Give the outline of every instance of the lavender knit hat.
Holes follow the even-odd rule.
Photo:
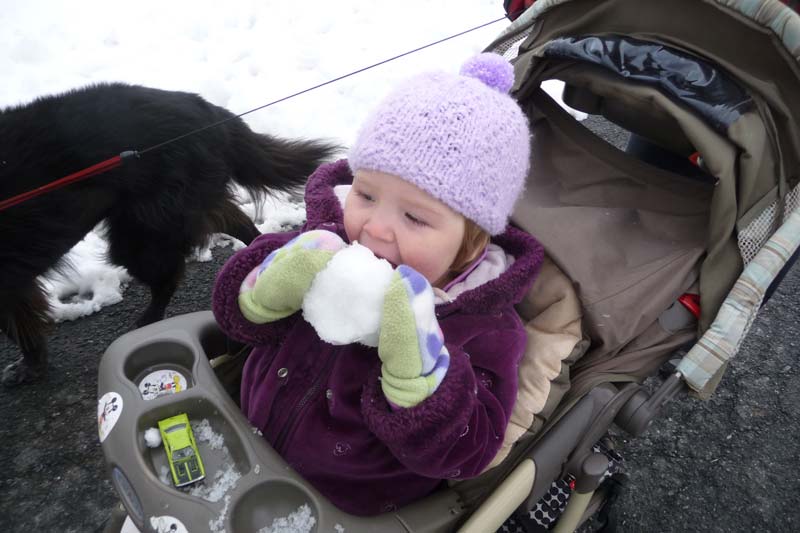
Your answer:
[[[483,53],[471,58],[462,67],[459,75],[437,72],[421,74],[403,82],[382,101],[363,124],[349,153],[349,164],[352,171],[367,169],[396,175],[424,190],[474,222],[494,236],[503,232],[516,200],[522,190],[529,169],[530,137],[527,119],[518,105],[508,94],[514,80],[513,66],[498,54]]]

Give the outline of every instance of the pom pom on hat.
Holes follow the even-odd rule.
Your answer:
[[[462,66],[460,70],[460,75],[478,79],[486,85],[505,94],[509,92],[514,82],[514,73],[513,66],[500,55],[492,53],[482,53],[467,60]]]
[[[354,172],[363,169],[393,174],[420,188],[494,235],[502,233],[524,184],[529,170],[530,136],[527,119],[518,104],[508,93],[514,82],[513,66],[501,55],[485,53],[473,57],[464,63],[459,74],[440,72],[423,73],[401,82],[373,111],[361,127],[348,155],[350,168]]]

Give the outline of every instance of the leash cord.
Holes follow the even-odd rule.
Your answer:
[[[127,151],[118,155],[52,182],[1,201],[0,202],[0,212],[35,197],[63,187],[75,182],[94,176],[120,166],[124,160],[137,154],[131,151]]]
[[[289,95],[231,117],[216,122],[154,145],[138,152],[141,155],[182,139],[186,137],[209,129],[251,113],[290,99],[371,69],[438,44],[482,28],[506,19],[505,16],[430,43],[359,69]]]
[[[210,124],[156,144],[140,151],[129,150],[77,172],[36,188],[0,201],[0,213],[4,210],[38,196],[118,167],[127,160],[140,157],[145,154],[185,138],[254,112],[314,90],[395,60],[496,23],[507,18],[504,16],[416,48],[332,79],[228,118]]]

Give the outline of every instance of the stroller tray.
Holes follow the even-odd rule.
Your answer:
[[[211,311],[205,311],[176,317],[155,323],[122,336],[109,346],[101,361],[98,384],[98,419],[100,440],[112,481],[133,523],[142,531],[164,530],[250,532],[271,526],[277,520],[304,520],[305,531],[407,531],[423,515],[415,505],[376,517],[364,518],[345,513],[333,506],[287,464],[245,418],[215,375],[209,360],[226,352],[226,339],[217,328]],[[205,468],[205,479],[184,487],[174,487],[164,447],[148,434],[162,420],[183,413],[188,416],[196,441],[196,446]],[[448,506],[455,513],[442,519],[451,522],[462,510],[452,493],[444,491],[422,505]]]

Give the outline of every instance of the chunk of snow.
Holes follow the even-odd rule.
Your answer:
[[[227,449],[224,445],[224,436],[213,431],[208,420],[206,418],[199,421],[191,421],[192,430],[196,439],[207,443],[212,449],[216,450],[225,449],[227,455]]]
[[[304,318],[315,328],[321,339],[335,345],[342,345],[359,342],[368,346],[377,347],[384,297],[394,272],[390,263],[384,259],[379,259],[367,248],[355,242],[334,256],[323,271],[318,273],[304,299],[302,308]]]
[[[228,455],[225,463],[215,472],[213,478],[210,483],[208,477],[201,483],[197,483],[190,486],[189,492],[192,496],[199,497],[211,502],[216,502],[223,498],[228,492],[234,488],[241,476],[233,463],[229,462],[230,458]]]
[[[316,519],[313,515],[310,508],[307,504],[303,504],[294,512],[287,517],[283,517],[275,518],[270,526],[259,529],[257,533],[309,533],[316,523]]]
[[[145,441],[146,445],[150,448],[156,448],[162,445],[162,441],[160,431],[156,428],[150,428],[145,431],[144,436]]]
[[[209,521],[209,530],[213,533],[227,533],[224,524],[225,518],[227,514],[231,499],[230,495],[225,495],[225,502],[224,506],[217,519]]]
[[[205,443],[213,450],[220,450],[223,456],[220,468],[214,474],[210,481],[208,475],[203,482],[189,487],[189,494],[215,503],[224,497],[228,492],[234,488],[241,477],[241,473],[237,470],[229,451],[224,444],[224,437],[212,429],[208,419],[203,419],[199,421],[191,421],[192,430],[197,441]]]

